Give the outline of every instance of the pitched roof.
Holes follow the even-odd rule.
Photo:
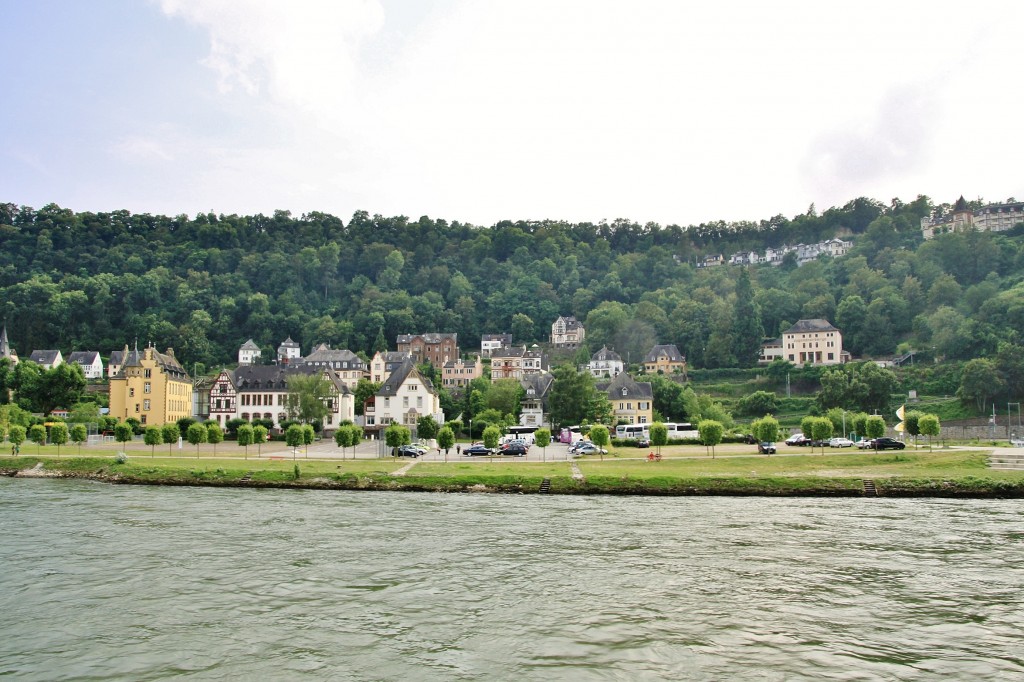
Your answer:
[[[392,372],[375,395],[382,397],[392,397],[396,396],[400,387],[405,384],[410,376],[418,378],[429,394],[435,393],[432,383],[426,378],[422,376],[416,368],[415,363],[411,358],[408,358]]]
[[[825,319],[806,319],[804,320],[799,320],[789,329],[784,334],[805,333],[828,331],[840,331]]]
[[[69,354],[67,361],[85,365],[93,365],[99,358],[99,353],[96,351],[76,351]]]
[[[664,344],[660,345],[655,345],[644,358],[644,363],[654,363],[660,358],[665,357],[671,362],[685,362],[685,359],[679,351],[675,344]]]
[[[592,356],[591,361],[594,362],[605,362],[614,361],[621,362],[621,356],[604,346]]]
[[[329,344],[321,343],[313,349],[311,353],[302,360],[307,364],[337,362],[346,362],[358,366],[364,366],[365,364],[359,356],[347,349],[331,349]]]
[[[29,360],[38,364],[51,364],[56,360],[60,350],[33,350],[29,357]]]
[[[252,350],[259,351],[260,349],[258,345],[254,343],[253,339],[249,338],[240,348],[240,350]]]
[[[520,380],[520,385],[528,392],[532,387],[535,397],[545,398],[547,395],[554,381],[554,375],[549,373],[533,374],[525,376]]]
[[[627,372],[622,372],[609,382],[595,385],[597,389],[608,394],[612,398],[626,397],[637,398],[653,398],[653,385],[649,382],[636,382]]]
[[[457,333],[428,333],[426,334],[410,334],[398,335],[397,340],[398,343],[410,343],[414,338],[418,337],[423,339],[425,343],[432,344],[438,344],[447,339],[457,343]]]

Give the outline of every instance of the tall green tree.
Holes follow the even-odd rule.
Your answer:
[[[554,369],[554,380],[551,387],[549,400],[551,421],[556,426],[575,425],[599,421],[602,416],[610,413],[610,404],[606,395],[597,390],[593,378],[589,373],[579,372],[572,366],[564,365]]]
[[[668,441],[668,433],[666,425],[660,422],[653,422],[649,429],[651,444],[658,449],[658,453],[660,456],[662,446],[666,445]]]
[[[929,450],[932,451],[932,438],[940,435],[941,431],[939,419],[937,415],[933,414],[923,414],[918,421],[919,428],[921,433],[929,437]]]
[[[81,445],[88,441],[88,431],[85,424],[77,423],[71,426],[69,435],[72,442],[78,445],[78,454],[81,455]]]
[[[722,424],[716,421],[707,419],[698,422],[698,431],[701,441],[706,448],[710,448],[713,460],[715,457],[715,446],[721,442],[724,433],[724,429]]]
[[[216,457],[216,445],[224,440],[224,434],[220,427],[217,423],[215,422],[207,424],[207,442],[213,445],[213,453]]]
[[[761,316],[756,304],[752,286],[747,268],[741,267],[735,290],[735,302],[732,332],[733,342],[733,352],[739,367],[751,367],[756,364],[765,333],[761,321]]]
[[[238,425],[236,431],[237,444],[245,448],[244,453],[244,458],[247,459],[247,454],[248,446],[254,442],[254,433],[252,424],[246,423]]]
[[[287,410],[289,417],[308,424],[314,421],[322,422],[328,413],[327,403],[332,397],[332,384],[321,372],[315,372],[311,374],[297,374],[289,375],[287,381],[288,390],[287,399]]]
[[[114,432],[115,440],[125,445],[134,438],[134,430],[130,423],[124,422],[118,422],[114,428]]]
[[[57,446],[58,459],[60,456],[60,447],[68,442],[69,438],[69,433],[67,425],[61,422],[53,424],[50,428],[50,442]]]
[[[19,453],[21,443],[25,441],[27,433],[26,427],[16,424],[11,424],[8,437],[13,446],[12,455]]]
[[[161,428],[162,442],[169,444],[169,456],[171,453],[171,449],[179,440],[181,434],[177,423],[173,422],[169,422],[162,425]]]
[[[988,402],[1004,392],[1005,385],[993,361],[985,358],[976,358],[966,363],[962,371],[960,387],[957,392],[958,397],[964,402],[973,402],[979,411],[983,413],[987,410]]]
[[[196,450],[197,458],[199,458],[199,444],[207,442],[208,436],[208,431],[204,424],[198,423],[193,423],[187,427],[186,438],[189,443],[196,446]]]
[[[144,434],[144,443],[151,446],[151,457],[155,457],[155,446],[163,443],[163,434],[161,426],[151,425],[146,427]]]

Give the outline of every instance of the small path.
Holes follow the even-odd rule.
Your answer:
[[[572,476],[573,480],[583,483],[585,483],[585,478],[579,468],[576,462],[574,461],[570,463],[572,472]]]
[[[420,458],[415,458],[407,464],[395,471],[390,475],[394,476],[403,476],[416,465],[420,462]]]

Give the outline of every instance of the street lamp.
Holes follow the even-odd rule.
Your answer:
[[[469,432],[471,444],[473,442],[472,425],[472,418],[470,418],[469,421]]]

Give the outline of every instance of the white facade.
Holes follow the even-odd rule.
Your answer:
[[[250,339],[240,347],[238,355],[238,361],[239,365],[248,365],[255,364],[261,357],[261,349],[256,345],[252,339]]]
[[[393,373],[375,397],[374,414],[375,424],[385,426],[392,423],[398,423],[414,429],[420,417],[430,415],[439,424],[444,424],[444,415],[441,409],[439,398],[429,381],[423,378],[414,367],[407,365]]]
[[[68,362],[77,364],[82,368],[85,379],[99,379],[103,377],[104,366],[102,361],[98,352],[94,351],[85,351],[83,352],[73,352],[69,355]]]

